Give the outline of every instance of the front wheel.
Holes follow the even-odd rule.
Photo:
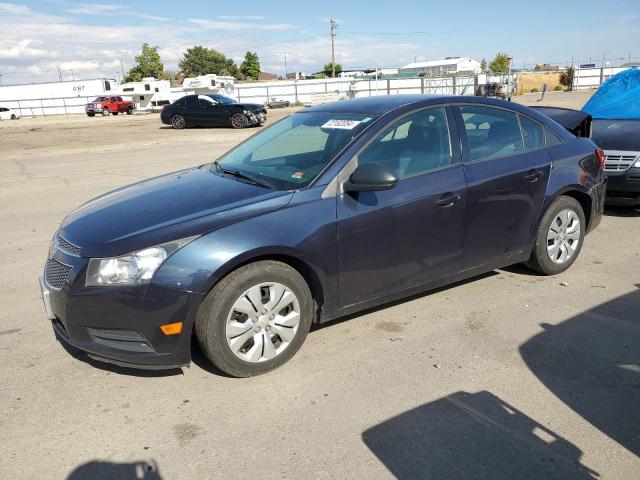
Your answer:
[[[87,112],[87,116],[92,117],[96,116],[95,115],[95,113],[91,112]]]
[[[234,113],[231,117],[231,124],[233,128],[240,129],[245,128],[247,127],[249,122],[247,118],[244,114],[240,113]]]
[[[314,303],[309,289],[303,277],[295,270],[284,263],[273,261],[259,261],[240,268],[221,280],[208,294],[199,309],[195,325],[196,336],[203,352],[214,365],[225,373],[238,377],[248,377],[268,372],[284,364],[298,351],[306,337],[313,319]]]
[[[552,202],[543,217],[537,231],[531,256],[526,265],[530,268],[546,275],[554,275],[565,271],[571,266],[578,256],[581,250],[586,230],[586,222],[584,212],[579,202],[572,197],[561,196]]]
[[[11,120],[16,120],[17,118],[15,114],[12,114],[11,116]]]

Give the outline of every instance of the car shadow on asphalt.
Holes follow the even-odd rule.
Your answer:
[[[159,472],[155,460],[150,463],[142,461],[137,461],[129,463],[119,463],[97,460],[93,460],[77,467],[67,476],[67,480],[163,480]]]
[[[622,207],[606,206],[604,212],[604,216],[627,217],[640,217],[640,207]]]
[[[495,480],[558,478],[579,480],[597,478],[598,474],[580,463],[582,452],[576,446],[488,391],[473,393],[460,391],[421,406],[385,421],[365,431],[362,435],[363,441],[393,475],[399,479],[460,479],[483,478]]]
[[[363,442],[398,479],[431,478],[461,478],[520,479],[559,478],[583,479],[596,478],[599,474],[580,463],[582,452],[580,448],[488,391],[475,393],[457,392],[384,421],[362,433]],[[520,354],[534,375],[561,401],[608,437],[636,455],[640,454],[640,303],[640,284],[635,284],[632,292],[583,312],[556,325],[541,323],[543,331],[520,345]]]
[[[474,282],[500,274],[497,270],[488,272],[466,279],[437,288],[424,291],[386,303],[348,315],[337,318],[321,324],[314,323],[311,328],[311,333],[315,331],[353,319],[362,316],[399,305],[431,295]]]
[[[632,292],[588,310],[557,325],[541,324],[543,331],[520,346],[520,353],[527,366],[549,390],[574,411],[602,432],[636,455],[640,454],[640,284],[636,284]]]

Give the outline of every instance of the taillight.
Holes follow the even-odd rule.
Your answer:
[[[604,151],[600,148],[596,148],[596,149],[595,153],[600,162],[600,169],[603,170],[604,170],[605,164],[605,160],[606,156]]]

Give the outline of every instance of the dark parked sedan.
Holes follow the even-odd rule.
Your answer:
[[[399,95],[329,103],[297,112],[243,142],[215,162],[140,182],[93,199],[65,218],[53,238],[41,285],[46,309],[58,338],[104,361],[138,367],[159,368],[188,365],[193,331],[205,355],[221,370],[237,377],[267,372],[289,360],[301,346],[313,322],[319,323],[521,261],[548,276],[564,271],[577,259],[586,235],[601,219],[604,195],[603,156],[590,139],[577,138],[552,120],[529,108],[493,99]]]
[[[162,123],[169,125],[176,129],[181,129],[193,126],[230,126],[234,128],[243,128],[261,125],[266,119],[267,114],[264,105],[238,102],[230,97],[218,94],[201,94],[199,95],[187,95],[169,105],[164,106],[161,112],[161,119]]]

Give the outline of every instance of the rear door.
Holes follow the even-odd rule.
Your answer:
[[[468,187],[467,219],[465,233],[463,266],[468,269],[503,260],[521,253],[530,245],[532,232],[540,210],[549,173],[550,163],[546,150],[530,148],[530,153],[526,153],[518,114],[508,109],[493,106],[470,104],[455,107],[462,138],[465,177]]]
[[[357,163],[379,163],[394,171],[400,181],[391,190],[374,192],[345,193],[337,197],[337,227],[340,271],[339,278],[341,307],[346,307],[445,277],[461,270],[464,233],[466,187],[453,116],[447,114],[446,107],[429,107],[409,114],[395,121],[357,155]],[[453,125],[452,137],[447,125]]]

